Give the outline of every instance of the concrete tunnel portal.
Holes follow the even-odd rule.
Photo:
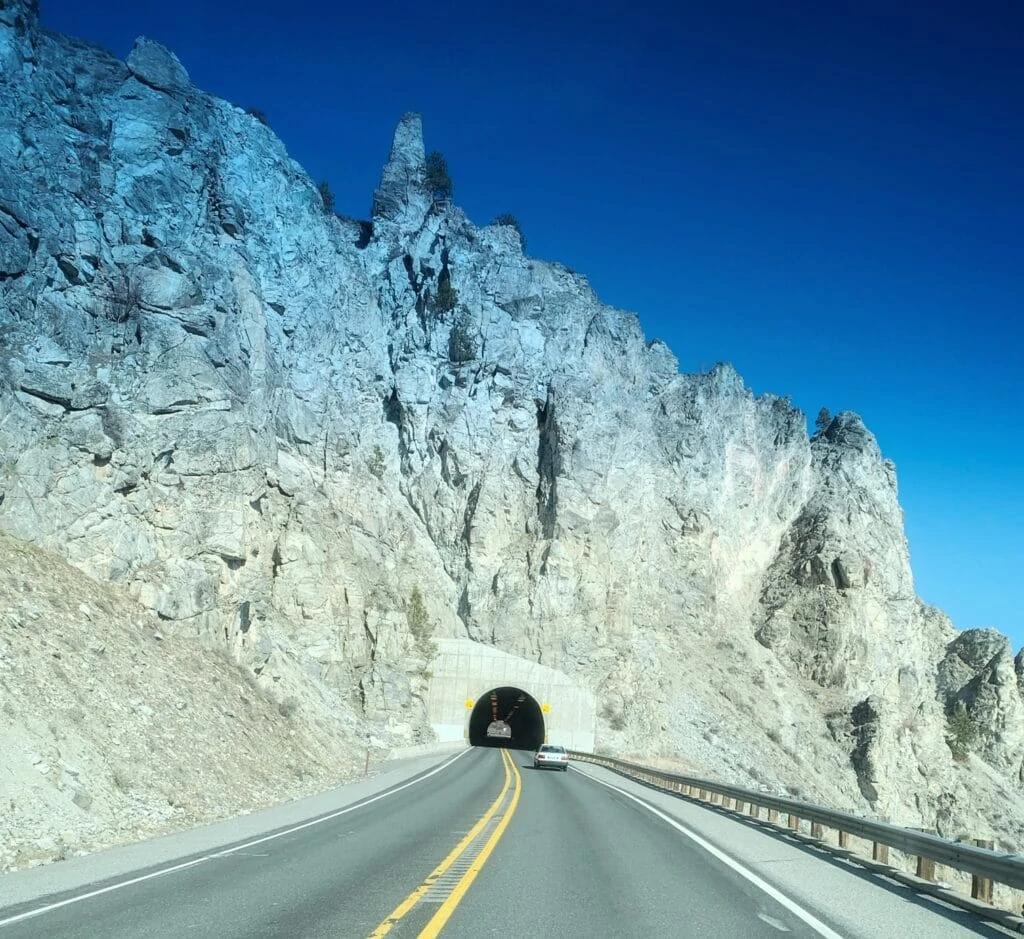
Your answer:
[[[535,750],[545,741],[545,722],[541,707],[533,696],[519,687],[504,686],[494,688],[481,695],[474,705],[469,719],[468,736],[470,745]],[[511,731],[511,736],[488,736],[488,728],[498,728],[502,723]]]
[[[548,742],[587,752],[594,751],[596,734],[596,706],[594,693],[578,679],[552,667],[537,663],[470,639],[437,637],[437,653],[430,667],[431,674],[425,697],[430,724],[438,740],[446,743],[459,741],[470,745],[528,749]],[[506,722],[505,737],[488,737],[487,729],[495,721]]]

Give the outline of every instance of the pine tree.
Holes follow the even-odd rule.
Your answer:
[[[328,182],[325,180],[318,183],[318,191],[322,201],[324,213],[328,215],[332,214],[334,210],[335,199]]]
[[[450,177],[446,160],[440,152],[435,150],[427,155],[424,164],[424,185],[434,200],[447,199],[452,198],[453,185]]]

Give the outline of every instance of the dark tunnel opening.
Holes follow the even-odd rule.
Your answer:
[[[471,713],[469,724],[469,741],[472,746],[483,746],[536,750],[545,740],[544,718],[540,706],[533,697],[521,689],[513,687],[498,687],[480,696]]]

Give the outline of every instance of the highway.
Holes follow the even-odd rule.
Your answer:
[[[523,936],[544,933],[574,937],[889,937],[1004,936],[1006,932],[834,861],[823,860],[808,849],[680,799],[658,794],[598,767],[574,765],[568,773],[533,770],[531,752],[477,748],[412,769],[407,777],[392,775],[313,818],[157,864],[88,881],[90,863],[100,872],[102,855],[76,861],[76,886],[27,899],[3,887],[23,875],[0,878],[0,939],[68,937],[126,939],[301,937]]]

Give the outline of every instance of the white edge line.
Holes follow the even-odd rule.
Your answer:
[[[589,774],[580,773],[596,783],[617,792],[641,806],[670,825],[775,900],[781,905],[826,939],[845,939],[841,935],[819,920],[815,916],[767,882],[741,863],[728,855],[695,832],[665,813],[623,789]]]
[[[82,901],[151,879],[184,870],[210,860],[219,858],[331,820],[385,798],[421,782],[442,771],[469,752],[467,748],[431,771],[397,787],[349,806],[345,808],[277,832],[219,851],[204,855],[194,859],[71,897],[64,900],[33,909],[5,919],[0,919],[0,928]]]

